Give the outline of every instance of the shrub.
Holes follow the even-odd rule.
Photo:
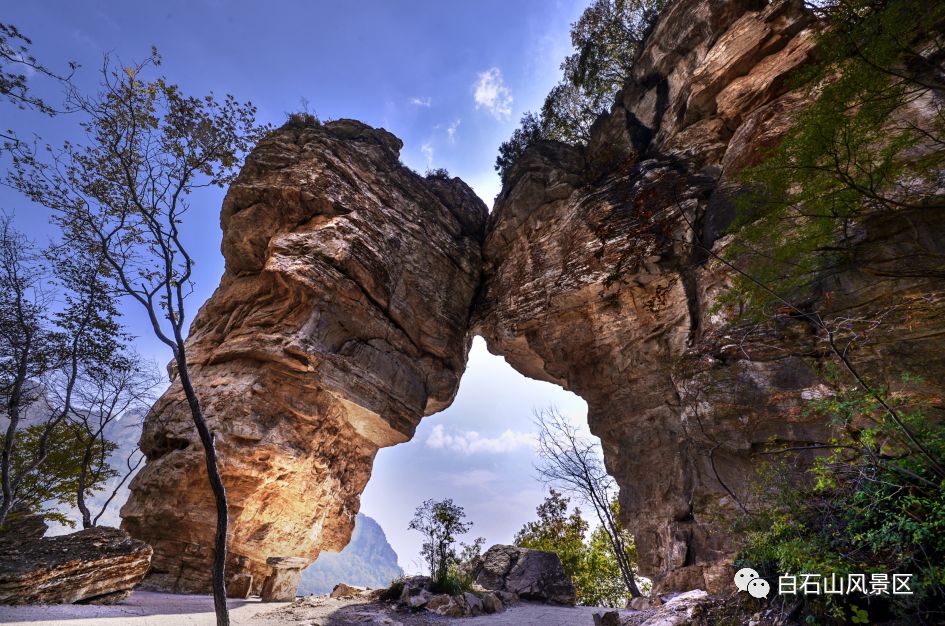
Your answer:
[[[767,451],[776,458],[764,468],[751,513],[738,522],[735,529],[748,539],[735,567],[750,566],[767,578],[776,580],[781,574],[911,574],[912,595],[884,596],[828,595],[799,595],[797,601],[810,622],[845,623],[855,619],[881,620],[893,616],[908,623],[940,623],[945,613],[945,481],[937,481],[929,459],[903,445],[901,435],[872,397],[857,389],[839,388],[832,396],[811,402],[809,410],[825,416],[842,432],[809,469],[797,469],[796,452]],[[916,391],[896,394],[901,416],[936,458],[945,456],[945,427],[930,424],[924,415],[929,402]]]
[[[450,174],[446,168],[436,168],[434,169],[428,169],[425,174],[425,178],[431,180],[450,180],[451,177]]]
[[[289,113],[287,115],[286,125],[295,128],[303,128],[320,126],[320,121],[315,114],[305,111],[299,111],[295,112]]]

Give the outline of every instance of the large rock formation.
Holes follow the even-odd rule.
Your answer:
[[[780,138],[809,94],[791,90],[791,75],[814,54],[814,23],[797,0],[678,0],[658,22],[612,112],[597,121],[586,150],[546,141],[530,148],[510,170],[490,218],[484,250],[483,284],[474,317],[474,330],[485,337],[490,350],[530,377],[560,384],[588,401],[590,429],[602,439],[607,467],[619,483],[623,518],[636,537],[640,572],[655,579],[656,590],[697,588],[726,593],[731,590],[733,543],[728,518],[745,496],[762,448],[772,440],[787,446],[829,441],[829,427],[820,416],[800,411],[800,404],[823,392],[814,373],[825,357],[811,324],[786,314],[764,329],[732,325],[724,310],[712,313],[732,273],[705,251],[723,249],[728,239],[719,239],[732,220],[733,177]],[[869,317],[885,304],[911,303],[915,324],[901,310],[886,316],[881,341],[857,351],[864,368],[886,359],[891,371],[942,371],[945,361],[939,342],[945,325],[941,260],[945,247],[945,221],[940,211],[904,211],[860,224],[854,263],[822,278],[805,298],[807,305],[821,305],[830,293],[830,314]]]
[[[527,376],[560,384],[588,401],[590,428],[602,438],[607,465],[621,487],[621,513],[636,537],[640,571],[655,580],[656,589],[731,590],[733,542],[726,521],[744,496],[761,448],[773,440],[788,446],[826,440],[831,433],[822,419],[799,410],[802,402],[823,392],[814,373],[825,355],[805,319],[782,315],[760,332],[713,311],[732,274],[709,254],[725,248],[735,175],[780,139],[811,94],[793,88],[791,77],[816,51],[815,23],[798,0],[676,0],[653,29],[614,108],[596,123],[586,149],[540,141],[510,169],[485,231],[485,208],[459,180],[422,179],[397,163],[398,140],[388,133],[346,120],[315,127],[285,127],[257,146],[226,198],[222,219],[227,267],[221,285],[193,323],[189,344],[195,382],[217,439],[232,510],[231,572],[263,581],[266,557],[316,556],[321,549],[339,550],[347,542],[375,451],[410,438],[419,419],[448,405],[456,391],[471,333],[483,334],[490,348]],[[909,303],[910,312],[888,311],[880,340],[857,348],[864,368],[941,373],[945,367],[941,258],[945,249],[945,218],[940,211],[903,210],[856,225],[855,262],[819,278],[804,298],[831,313],[871,317],[883,303]],[[214,517],[199,448],[179,386],[174,385],[149,414],[142,442],[149,459],[123,512],[126,528],[155,546],[153,585],[192,592],[207,589]]]
[[[250,574],[257,594],[269,572],[268,557],[303,557],[313,562],[320,550],[341,550],[348,541],[377,449],[410,439],[421,417],[448,406],[456,392],[468,349],[468,316],[480,273],[480,246],[487,212],[484,204],[459,179],[422,178],[398,162],[401,142],[389,133],[354,121],[342,120],[320,125],[285,126],[257,145],[226,195],[221,218],[226,269],[218,289],[195,318],[188,341],[191,372],[216,442],[230,503],[229,572],[232,577]],[[155,548],[151,586],[192,593],[208,589],[215,517],[202,454],[179,383],[173,384],[148,414],[141,443],[148,462],[132,483],[132,495],[122,511],[125,528]]]
[[[152,550],[143,542],[130,538],[126,532],[115,528],[97,527],[70,534],[52,537],[32,537],[11,533],[0,537],[0,604],[116,603],[126,597],[148,572]]]

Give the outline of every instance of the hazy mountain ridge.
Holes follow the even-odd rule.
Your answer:
[[[388,542],[381,526],[372,518],[359,513],[356,518],[356,525],[350,542],[340,553],[322,552],[315,563],[304,571],[298,591],[299,595],[312,594],[324,594],[330,592],[337,583],[342,582],[352,585],[376,588],[387,586],[392,579],[402,575],[403,571],[398,564],[397,555]]]

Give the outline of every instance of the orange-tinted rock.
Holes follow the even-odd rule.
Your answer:
[[[115,528],[95,527],[67,535],[51,537],[24,537],[2,536],[0,543],[0,604],[116,603],[125,598],[148,572],[152,550],[147,544],[130,538],[126,532]]]
[[[790,77],[814,54],[814,24],[798,0],[752,1],[676,0],[654,28],[612,113],[595,123],[586,151],[548,141],[533,145],[509,171],[490,218],[483,254],[483,282],[474,316],[474,330],[485,337],[489,349],[526,376],[559,384],[587,400],[590,429],[601,438],[607,467],[619,484],[622,518],[635,536],[640,573],[653,579],[656,591],[698,589],[729,594],[738,542],[729,525],[765,457],[756,453],[773,439],[787,446],[830,441],[831,429],[823,418],[800,408],[823,391],[816,373],[824,363],[810,324],[785,316],[763,330],[735,325],[717,305],[731,277],[704,249],[723,250],[729,239],[723,237],[734,216],[735,175],[781,139],[810,96],[792,89]],[[879,377],[909,371],[945,371],[940,338],[945,329],[945,297],[938,260],[945,251],[945,218],[940,211],[902,210],[867,219],[857,225],[856,263],[820,277],[805,299],[821,303],[829,292],[831,313],[886,318],[882,340],[858,349],[860,364]],[[911,120],[929,119],[935,108],[916,102],[901,114]],[[908,302],[910,314],[887,315],[882,308]],[[920,196],[942,195],[942,190],[904,187]]]
[[[400,141],[385,130],[342,119],[319,126],[283,127],[257,145],[225,198],[221,219],[226,270],[218,289],[199,312],[190,330],[188,360],[205,416],[213,430],[230,505],[229,576],[252,575],[255,594],[269,574],[266,558],[289,555],[313,561],[321,550],[341,550],[348,541],[377,448],[409,440],[421,418],[450,404],[465,366],[469,309],[479,281],[481,240],[486,214],[485,205],[458,179],[423,178],[399,163]],[[122,510],[124,528],[154,546],[154,571],[147,584],[169,591],[207,592],[215,521],[202,452],[178,382],[151,409],[141,441],[148,462],[132,483],[132,495]]]

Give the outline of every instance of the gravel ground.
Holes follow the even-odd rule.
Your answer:
[[[467,618],[447,618],[423,612],[413,613],[395,612],[385,605],[367,602],[362,599],[339,600],[320,596],[310,596],[295,603],[262,603],[257,600],[230,600],[231,619],[234,626],[344,626],[352,625],[401,626],[436,626],[450,624],[461,626],[593,626],[593,614],[608,610],[590,607],[566,607],[522,602],[498,614]],[[35,626],[215,626],[211,596],[191,596],[139,591],[120,604],[111,606],[71,605],[0,607],[0,625]],[[625,615],[631,615],[635,611],[620,611]]]

